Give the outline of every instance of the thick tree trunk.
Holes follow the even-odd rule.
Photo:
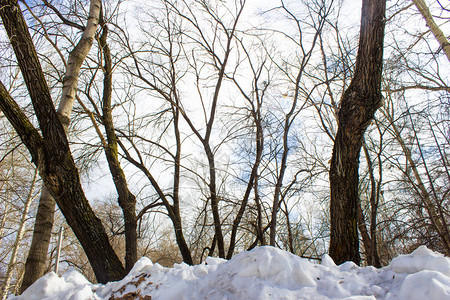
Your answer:
[[[344,93],[341,100],[341,105],[338,116],[338,129],[334,145],[330,170],[330,186],[331,190],[330,211],[331,222],[330,234],[330,255],[338,265],[348,260],[360,264],[358,231],[357,224],[357,211],[359,198],[358,193],[358,183],[359,177],[358,172],[360,151],[365,131],[381,103],[381,79],[386,0],[363,0],[359,46],[354,77],[348,88]]]
[[[46,81],[39,62],[38,57],[26,24],[16,0],[0,0],[0,15],[14,51],[31,99],[39,123],[43,138],[39,134],[4,88],[0,85],[0,107],[14,127],[33,157],[33,161],[39,169],[40,176],[57,203],[67,222],[81,243],[99,282],[104,283],[108,281],[121,279],[125,275],[125,271],[120,261],[111,246],[101,221],[96,217],[89,204],[82,189],[79,176],[72,157],[65,132],[54,107]]]
[[[55,201],[48,190],[44,185],[41,191],[34,229],[32,242],[25,266],[24,278],[20,290],[21,294],[25,290],[39,278],[45,274],[46,270],[47,254],[50,241],[56,206]],[[70,121],[70,116],[75,98],[81,66],[92,46],[99,19],[101,4],[101,0],[91,0],[90,5],[89,18],[80,40],[70,54],[68,60],[66,67],[66,72],[63,81],[63,87],[61,99],[58,108],[58,113],[66,132]]]

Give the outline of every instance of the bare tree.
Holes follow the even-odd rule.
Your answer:
[[[317,15],[310,15],[312,26],[298,18],[287,8],[283,2],[280,9],[288,15],[293,21],[298,32],[298,40],[294,37],[287,36],[299,49],[300,54],[298,58],[298,68],[296,74],[290,74],[282,65],[288,65],[287,61],[278,65],[286,75],[289,81],[292,85],[292,100],[290,108],[284,116],[282,142],[282,150],[280,166],[276,173],[276,180],[271,214],[270,227],[270,246],[276,246],[276,237],[277,215],[282,201],[287,192],[286,188],[283,192],[283,182],[287,166],[288,153],[290,148],[289,143],[289,137],[290,131],[295,119],[299,113],[307,104],[312,91],[301,90],[302,78],[308,65],[318,41],[319,36],[320,36],[333,2],[328,3],[322,1],[313,5],[317,5],[310,11],[315,11]],[[304,40],[304,29],[303,23],[313,27],[313,34],[312,41],[306,46]],[[302,96],[305,97],[302,105],[298,107]],[[293,185],[292,181],[288,187]]]
[[[358,229],[357,230],[358,182],[359,178],[358,173],[360,151],[365,130],[373,118],[375,112],[381,104],[381,83],[385,18],[386,2],[382,1],[363,0],[361,22],[360,39],[354,76],[350,85],[344,93],[341,100],[338,118],[338,129],[334,143],[330,172],[331,201],[330,208],[331,225],[330,250],[330,255],[337,264],[350,260],[358,264],[360,263]]]
[[[8,267],[2,287],[1,298],[3,300],[7,298],[14,269],[17,268],[17,261],[20,244],[24,236],[26,227],[26,222],[32,201],[34,198],[34,187],[37,181],[37,175],[38,173],[36,168],[34,174],[32,181],[32,183],[25,201],[20,222],[19,223],[19,228],[17,232],[9,263]]]
[[[112,110],[112,91],[113,87],[112,76],[113,71],[112,66],[111,52],[107,42],[108,28],[104,21],[104,17],[102,14],[99,21],[102,28],[102,33],[98,40],[103,54],[104,62],[103,70],[104,76],[103,87],[102,112],[102,122],[105,128],[107,139],[107,145],[104,141],[104,148],[110,170],[118,195],[118,201],[123,213],[125,228],[126,251],[125,260],[125,267],[127,272],[131,270],[138,258],[137,249],[137,227],[136,204],[136,196],[129,190],[125,174],[120,164],[118,150],[118,140],[113,123]]]
[[[66,71],[63,80],[62,94],[57,111],[59,117],[66,131],[68,130],[73,105],[75,100],[81,66],[92,46],[98,23],[101,6],[101,2],[94,0],[90,2],[89,16],[86,27],[82,27],[83,33],[79,41],[70,54],[66,63],[65,59],[61,55],[61,59],[66,67]],[[39,278],[44,275],[47,257],[47,253],[52,229],[55,209],[55,202],[45,185],[42,188],[34,230],[32,243],[25,266],[25,273],[20,292],[24,291]],[[54,7],[46,1],[43,2],[58,13],[58,16],[63,16]]]
[[[407,112],[407,117],[410,118],[414,142],[419,152],[419,162],[414,159],[412,151],[405,140],[402,136],[401,130],[393,118],[393,113],[386,109],[382,109],[383,115],[390,121],[390,126],[388,131],[394,138],[400,146],[408,165],[407,166],[404,174],[407,180],[417,195],[421,203],[419,207],[423,207],[426,211],[434,231],[436,232],[446,252],[450,252],[450,233],[448,227],[448,212],[445,212],[445,196],[441,198],[437,192],[438,189],[435,185],[435,180],[431,179],[432,173],[429,167],[426,159],[416,130],[411,116],[411,112]],[[442,161],[442,166],[446,169],[448,165],[445,157],[442,152],[438,152]],[[438,150],[441,148],[431,125],[431,133],[435,139]],[[421,174],[418,163],[420,163],[425,170],[424,176]]]
[[[33,104],[43,138],[30,122],[2,84],[0,86],[0,107],[30,152],[42,178],[72,228],[82,244],[97,276],[98,282],[106,282],[110,280],[119,279],[125,275],[125,271],[120,261],[109,243],[108,238],[100,221],[95,215],[88,202],[81,187],[79,176],[72,157],[63,125],[60,122],[55,109],[30,35],[17,1],[0,1],[0,14],[14,50]],[[93,239],[97,243],[92,243]]]

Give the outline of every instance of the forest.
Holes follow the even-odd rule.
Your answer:
[[[229,259],[241,252],[266,244],[316,262],[326,253],[338,264],[351,260],[358,265],[380,267],[388,265],[398,254],[409,253],[421,245],[450,257],[450,74],[450,4],[440,0],[299,0],[150,0],[0,0],[0,279],[2,299],[21,292],[58,265],[60,270],[75,268],[92,282],[104,283],[122,279],[142,256],[167,267],[180,262],[195,266],[209,257]]]

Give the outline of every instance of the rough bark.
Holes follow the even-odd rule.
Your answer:
[[[51,232],[53,224],[56,205],[55,200],[44,184],[41,191],[34,229],[32,242],[25,266],[25,271],[24,276],[20,290],[21,294],[25,290],[39,278],[45,274],[46,270],[47,253],[51,237]],[[78,84],[79,73],[83,62],[92,46],[99,19],[101,4],[101,0],[91,0],[90,5],[89,16],[86,27],[83,27],[83,33],[80,40],[71,52],[66,65],[66,71],[63,80],[63,87],[61,99],[57,111],[65,129],[67,131]]]
[[[62,124],[53,105],[49,90],[34,47],[31,37],[17,1],[11,0],[0,0],[0,15],[14,51],[31,99],[42,134],[42,138],[1,84],[0,107],[16,130],[32,156],[42,179],[57,203],[67,222],[72,229],[82,245],[95,273],[97,280],[102,283],[120,279],[125,275],[125,271],[120,261],[111,246],[101,221],[94,214],[85,196],[81,186],[79,175],[72,157],[65,132]]]
[[[386,0],[363,0],[359,45],[354,76],[352,81],[342,97],[338,118],[338,129],[334,144],[330,170],[330,186],[331,190],[330,209],[330,255],[338,265],[346,261],[352,261],[359,265],[360,261],[358,232],[357,223],[357,211],[359,199],[358,190],[359,177],[358,172],[360,152],[365,131],[381,103],[381,82]]]

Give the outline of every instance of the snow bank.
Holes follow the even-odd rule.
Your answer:
[[[395,258],[389,266],[381,269],[370,267],[361,268],[349,261],[337,267],[328,255],[324,256],[321,264],[315,264],[284,251],[271,247],[260,247],[248,252],[240,253],[229,261],[209,257],[204,264],[189,266],[183,263],[170,268],[166,268],[152,262],[146,258],[139,260],[131,271],[123,280],[102,285],[89,283],[82,275],[75,271],[70,271],[59,277],[54,273],[50,273],[41,278],[19,297],[10,297],[11,300],[58,299],[78,300],[159,299],[312,299],[332,299],[363,300],[384,299],[388,300],[401,299],[422,299],[441,300],[450,299],[450,259],[421,246],[412,253]]]
[[[37,300],[46,299],[67,299],[76,300],[95,299],[90,282],[87,281],[85,277],[78,272],[73,270],[67,272],[60,278],[55,272],[50,272],[39,279],[31,286],[19,297],[11,297],[7,299]]]
[[[392,270],[398,273],[406,273],[411,274],[426,270],[435,271],[442,273],[448,277],[450,277],[450,269],[449,258],[445,257],[441,254],[434,252],[430,250],[425,246],[421,246],[409,255],[402,255],[393,259],[390,265]]]

